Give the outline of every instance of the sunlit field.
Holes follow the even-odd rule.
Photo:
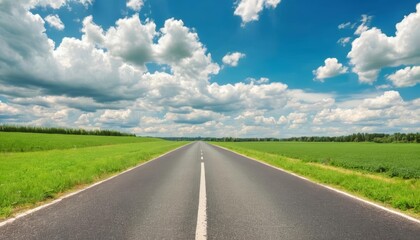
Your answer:
[[[20,133],[6,133],[0,132],[1,139],[0,146],[0,218],[5,218],[17,210],[33,206],[38,202],[53,198],[62,193],[79,185],[91,183],[153,158],[182,145],[187,142],[173,142],[150,138],[123,137],[91,136],[60,135]]]

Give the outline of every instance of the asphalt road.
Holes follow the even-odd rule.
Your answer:
[[[94,187],[0,227],[0,239],[184,239],[196,239],[196,230],[202,235],[203,227],[208,239],[420,239],[420,224],[414,222],[330,190],[225,150],[201,142],[197,142],[184,147]],[[207,224],[202,225],[203,213],[207,219]],[[205,189],[200,192],[200,180]],[[200,223],[197,230],[197,218]],[[203,177],[201,169],[205,170]]]

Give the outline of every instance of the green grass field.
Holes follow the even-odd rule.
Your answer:
[[[229,145],[265,152],[302,160],[306,162],[316,162],[349,169],[354,169],[378,173],[383,173],[391,177],[400,177],[408,179],[413,178],[420,178],[420,144],[388,144],[366,143],[338,143],[330,142],[326,143],[316,142],[242,142],[238,143],[225,143],[226,146]]]
[[[314,143],[292,142],[218,142],[213,143],[284,169],[309,178],[315,181],[327,184],[348,191],[365,198],[377,201],[414,215],[420,218],[420,144],[387,144],[365,143]]]
[[[72,135],[32,134],[9,133],[5,134],[1,133],[2,138],[7,135],[8,139],[4,142],[1,138],[0,159],[0,219],[9,216],[18,210],[34,206],[38,202],[52,198],[79,185],[88,184],[104,178],[138,164],[144,162],[187,143],[185,142],[173,142],[150,138],[94,136]],[[18,152],[11,152],[15,148]],[[23,148],[26,152],[20,152]],[[28,152],[32,149],[37,151]],[[39,151],[42,149],[50,150]]]
[[[114,144],[147,142],[156,141],[162,141],[162,140],[154,138],[127,137],[123,136],[106,136],[84,135],[49,134],[31,133],[9,132],[0,132],[0,152],[16,152],[39,151],[55,149],[61,149],[80,148],[92,146],[110,145]]]

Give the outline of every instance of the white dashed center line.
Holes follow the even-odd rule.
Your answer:
[[[206,202],[206,192],[205,175],[205,171],[204,162],[201,162],[201,176],[200,181],[199,200],[198,213],[197,218],[196,235],[195,239],[198,240],[206,240],[207,238],[207,220],[206,207],[207,209]]]

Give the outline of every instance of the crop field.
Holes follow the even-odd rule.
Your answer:
[[[91,183],[151,159],[177,147],[184,145],[187,142],[173,142],[150,138],[122,137],[41,134],[21,133],[0,133],[0,219],[7,217],[19,210],[33,206],[38,202],[57,197],[61,193],[80,185]]]
[[[361,170],[370,172],[383,173],[391,177],[412,178],[420,178],[420,144],[388,144],[366,143],[336,143],[330,142],[326,143],[314,142],[242,142],[238,143],[223,143],[227,146],[229,145],[283,156],[302,160],[306,162],[315,162],[344,168]]]
[[[277,142],[216,142],[212,144],[228,148],[239,153],[249,156],[267,163],[307,177],[317,182],[328,184],[353,193],[362,197],[376,201],[410,213],[420,218],[420,144],[389,144],[367,143],[339,143]]]

